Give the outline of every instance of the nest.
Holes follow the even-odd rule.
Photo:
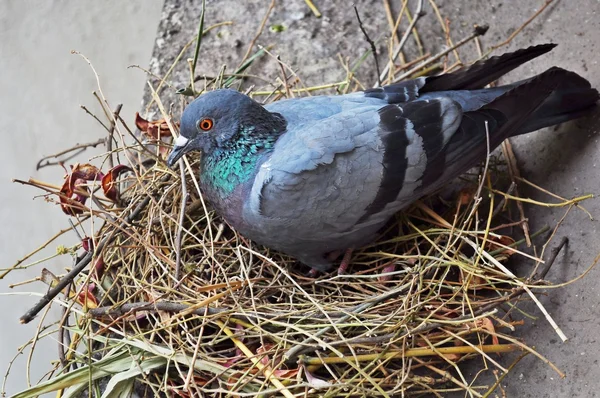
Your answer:
[[[521,204],[549,205],[518,197],[514,186],[529,182],[519,177],[509,143],[503,147],[506,163],[491,156],[478,171],[462,178],[461,189],[423,199],[388,223],[377,242],[354,253],[348,275],[307,276],[308,269],[288,257],[249,242],[226,225],[203,201],[198,186],[198,159],[190,158],[182,172],[167,169],[161,159],[168,149],[161,141],[136,139],[134,146],[116,145],[105,156],[127,153],[132,167],[112,170],[105,174],[77,165],[61,190],[44,187],[61,200],[63,210],[77,217],[79,230],[87,218],[95,217],[102,226],[96,231],[86,231],[83,241],[66,251],[75,257],[75,267],[66,275],[41,277],[53,287],[45,298],[65,308],[62,320],[52,329],[60,343],[60,361],[52,377],[18,396],[30,396],[58,389],[71,396],[91,387],[93,391],[168,396],[432,396],[457,391],[487,397],[521,358],[532,353],[563,374],[531,347],[510,334],[525,321],[512,318],[522,298],[533,298],[559,336],[564,336],[533,293],[549,284],[544,278],[565,240],[544,257],[545,243],[539,257],[524,253],[519,248],[539,235],[551,240],[558,225],[530,233]],[[413,76],[439,68],[453,68],[459,65],[435,64],[450,52],[415,63],[408,62],[385,73]],[[149,122],[139,118],[138,126],[157,139],[169,140],[176,126],[154,93],[165,120]],[[287,95],[293,90],[285,73],[276,90],[270,92],[268,101]],[[505,265],[508,259],[532,265],[527,275],[518,277]],[[108,112],[112,135],[116,129],[130,130],[117,113]],[[347,81],[334,87],[341,93],[358,88],[349,69]],[[551,203],[569,210],[585,197]],[[22,318],[27,323],[48,302],[43,302]],[[209,82],[217,87],[229,83],[226,75]],[[325,87],[297,89],[301,95]],[[489,377],[494,369],[500,372],[495,381]],[[85,185],[77,184],[85,168]],[[248,62],[269,51],[263,48]],[[107,201],[98,192],[102,185]],[[522,231],[523,240],[512,239]],[[91,196],[95,205],[85,205]]]

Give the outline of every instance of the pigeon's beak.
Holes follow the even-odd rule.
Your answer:
[[[186,148],[189,143],[189,139],[186,138],[181,135],[176,138],[172,151],[167,159],[167,163],[168,167],[173,167],[178,160],[187,152]]]

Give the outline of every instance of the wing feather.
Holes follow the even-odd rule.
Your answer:
[[[381,107],[368,106],[338,114],[297,130],[289,131],[279,139],[270,158],[262,164],[255,179],[249,202],[250,214],[258,214],[265,228],[271,229],[275,224],[289,228],[298,228],[298,232],[314,229],[314,235],[332,238],[351,232],[359,224],[375,224],[388,217],[409,197],[414,196],[428,167],[428,159],[433,158],[441,151],[460,123],[460,106],[450,99],[442,98]]]

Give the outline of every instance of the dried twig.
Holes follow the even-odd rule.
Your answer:
[[[112,154],[113,137],[117,120],[122,108],[122,104],[118,104],[113,113],[113,117],[110,121],[110,124],[108,133],[108,137],[106,141],[107,153],[109,154],[108,158],[109,166],[111,169],[114,167],[113,152]]]
[[[511,179],[515,186],[514,192],[515,196],[520,196],[518,186],[516,180],[521,177],[510,139],[506,139],[502,144],[502,150],[507,161],[508,169]],[[530,236],[529,228],[529,224],[526,217],[524,212],[524,208],[522,202],[518,201],[516,202],[519,212],[521,221],[522,221],[521,225],[528,247],[531,247],[532,244]]]
[[[409,77],[427,66],[443,57],[449,53],[453,51],[477,37],[481,36],[485,34],[490,27],[487,25],[476,25],[472,34],[455,44],[455,45],[444,50],[404,73],[400,76],[394,79],[395,82],[401,81]]]
[[[244,56],[243,57],[238,67],[239,70],[246,61],[252,52],[255,44],[258,39],[262,33],[269,17],[276,4],[276,0],[272,0],[268,7],[266,12],[259,26],[257,33],[251,41]]]
[[[514,30],[508,38],[502,42],[495,45],[491,47],[490,51],[492,51],[499,48],[509,44],[525,27],[535,19],[551,4],[553,0],[545,0],[544,4],[529,18],[518,28]]]
[[[186,207],[189,195],[187,190],[187,186],[185,172],[185,166],[182,158],[179,161],[180,175],[182,187],[181,206],[178,227],[176,237],[175,246],[176,254],[175,277],[176,280],[180,280],[181,270],[180,271],[181,263],[181,243],[183,228],[183,223],[185,218],[186,212]]]
[[[52,155],[46,156],[42,158],[37,162],[36,166],[36,170],[39,170],[44,167],[63,164],[63,163],[68,161],[83,152],[89,147],[95,148],[99,145],[108,143],[106,138],[101,138],[96,141],[88,143],[81,144],[77,144],[69,149],[64,150]],[[64,158],[54,161],[50,161],[50,159],[57,158],[72,152],[75,152]]]
[[[305,0],[305,2],[310,9],[317,18],[319,18],[323,15],[321,13],[311,0]]]
[[[36,305],[29,310],[20,318],[20,322],[25,324],[34,319],[36,315],[56,297],[68,284],[72,282],[75,277],[90,263],[95,254],[101,253],[105,246],[111,242],[114,238],[116,230],[113,230],[113,232],[100,241],[95,250],[87,252],[84,256],[79,259],[77,263],[70,272],[65,275],[56,285],[48,291]],[[135,220],[150,202],[151,196],[146,196],[125,219],[120,225],[120,229],[124,229],[131,226],[131,222]],[[167,174],[161,178],[162,183],[166,181],[171,177]]]
[[[390,70],[393,66],[393,62],[398,56],[402,50],[407,40],[416,24],[423,14],[423,0],[419,0],[418,4],[414,13],[414,18],[405,32],[397,47],[395,48],[392,56],[390,60],[379,76],[378,81],[383,81]],[[373,86],[378,88],[378,83]]]
[[[377,75],[378,81],[378,85],[381,85],[381,77],[378,59],[378,55],[377,50],[375,44],[370,38],[364,27],[357,8],[358,7],[354,6],[355,13],[359,24],[359,26],[362,32],[370,46],[374,57]]]

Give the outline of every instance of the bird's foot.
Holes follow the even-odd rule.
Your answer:
[[[345,251],[340,265],[338,269],[338,275],[342,275],[345,274],[349,266],[353,251],[353,248],[349,248]]]
[[[396,267],[396,265],[393,261],[392,263],[384,267],[382,271],[382,275],[378,277],[378,281],[381,282],[385,282],[390,281],[392,276],[390,275],[385,275],[387,274],[395,271]]]

